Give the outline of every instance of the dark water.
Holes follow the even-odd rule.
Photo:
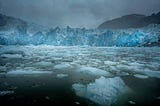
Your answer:
[[[14,77],[0,78],[1,84],[0,90],[4,90],[6,89],[10,90],[14,90],[15,93],[10,95],[7,95],[0,97],[0,104],[6,104],[14,105],[12,104],[18,105],[16,104],[23,105],[34,105],[38,104],[43,105],[76,105],[76,102],[81,102],[81,105],[88,105],[86,101],[76,96],[72,89],[71,84],[72,84],[69,80],[68,78],[59,79],[55,78],[51,75],[39,75],[37,76],[22,76]]]
[[[131,100],[135,102],[137,104],[133,104],[136,106],[159,106],[160,104],[160,99],[156,98],[159,97],[160,93],[160,79],[156,78],[143,79],[139,79],[132,76],[128,76],[126,77],[122,77],[122,78],[125,82],[125,84],[129,86],[133,91],[127,95],[126,95],[119,100],[121,100],[119,105],[124,106],[122,105],[129,106],[127,105],[132,105],[128,102],[126,102]]]
[[[90,100],[86,99],[76,96],[71,86],[73,82],[68,78],[64,78],[58,79],[54,77],[52,76],[54,75],[43,75],[25,76],[21,75],[23,76],[9,77],[4,76],[0,78],[0,84],[1,82],[0,90],[9,90],[14,91],[14,93],[9,95],[1,96],[0,97],[0,104],[1,106],[6,105],[64,105],[62,106],[71,105],[92,106],[99,106],[99,105]],[[160,100],[157,98],[160,94],[160,80],[156,78],[144,79],[138,79],[131,76],[126,76],[128,77],[122,77],[122,78],[127,86],[128,85],[134,91],[120,97],[115,105],[116,106],[128,106],[132,105],[127,101],[133,101],[137,104],[133,104],[136,106],[151,106],[149,105],[155,106],[159,106],[160,104]]]

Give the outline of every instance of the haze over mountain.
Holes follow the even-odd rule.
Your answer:
[[[36,25],[38,24],[28,22],[21,19],[16,18],[9,16],[5,16],[7,15],[0,14],[0,32],[11,32],[23,34],[29,33],[28,34],[32,33],[31,34],[35,33],[39,31],[43,31],[47,29],[48,28],[41,25]]]
[[[160,11],[159,13],[150,15],[151,16],[147,16],[138,14],[132,14],[123,16],[119,18],[114,19],[109,21],[107,21],[101,24],[98,28],[101,29],[120,29],[135,28],[139,28],[144,27],[150,24],[160,24]]]
[[[114,19],[128,14],[143,14],[148,16],[150,14],[159,12],[160,8],[160,0],[0,0],[0,13],[1,13],[5,15],[14,17],[22,19],[31,22],[37,23],[37,24],[54,28],[58,26],[62,28],[69,26],[73,28],[82,28],[84,27],[88,29],[96,28],[102,23],[108,20]]]

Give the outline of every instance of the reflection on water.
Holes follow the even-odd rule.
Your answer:
[[[88,106],[109,105],[121,106],[136,105],[156,105],[160,104],[160,91],[159,93],[160,85],[160,47],[146,48],[98,48],[90,47],[92,48],[76,47],[65,47],[43,46],[1,46],[0,49],[0,105],[4,104],[33,105],[39,104],[44,105],[84,105]],[[77,85],[75,90],[74,85]],[[118,80],[114,78],[121,78]]]

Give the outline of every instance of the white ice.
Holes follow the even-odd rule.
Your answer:
[[[58,75],[55,77],[60,78],[68,77],[68,74],[56,74]]]
[[[13,70],[6,73],[9,75],[23,75],[28,74],[26,75],[39,74],[51,74],[53,72],[49,71],[44,71],[32,70],[28,70],[21,69],[17,70]]]
[[[1,57],[10,58],[22,58],[22,55],[20,54],[2,54]]]
[[[54,66],[55,69],[61,70],[65,70],[77,72],[83,74],[87,74],[97,76],[111,76],[112,74],[111,73],[104,70],[99,69],[97,68],[84,66],[77,64],[73,63],[69,64],[67,63],[63,63],[65,64],[59,64]]]
[[[4,91],[0,91],[0,96],[2,96],[9,95],[14,93],[14,91],[11,91],[8,90]]]
[[[76,71],[80,72],[81,73],[93,75],[100,76],[111,76],[111,73],[107,72],[107,71],[96,68],[92,67],[81,66],[79,67],[78,67]]]
[[[149,78],[149,77],[145,75],[135,74],[134,77],[142,79],[146,79]]]
[[[137,73],[139,73],[145,75],[149,77],[160,78],[160,71],[157,71],[151,70],[147,68],[145,68],[143,64],[136,63],[136,65],[134,62],[134,65],[130,63],[127,63],[130,65],[119,65],[115,66],[118,67],[116,68],[123,71],[123,70],[132,72]]]
[[[71,69],[73,67],[71,65],[66,63],[61,63],[63,64],[58,64],[54,66],[54,69],[60,70],[64,70]]]
[[[107,65],[114,65],[119,64],[117,62],[109,61],[104,61],[104,64]]]
[[[36,46],[31,45],[29,46],[2,46],[0,49],[1,67],[0,65],[1,72],[6,72],[10,70],[14,70],[17,67],[19,67],[18,71],[19,70],[23,69],[27,71],[29,70],[40,71],[53,71],[68,71],[77,73],[82,75],[84,74],[96,76],[110,76],[108,77],[126,75],[130,74],[133,75],[137,74],[144,75],[149,77],[160,78],[160,70],[159,72],[160,67],[159,62],[160,62],[159,53],[160,48],[159,47],[147,48],[134,48],[106,47],[74,47],[50,46],[46,45]],[[26,69],[26,67],[33,67],[33,69]],[[17,62],[17,58],[21,58],[18,60]],[[84,54],[82,55],[77,55],[79,54]],[[7,58],[2,58],[5,57]]]
[[[54,65],[50,62],[42,61],[40,62],[35,63],[36,66],[43,67],[50,67]]]
[[[136,103],[133,101],[129,101],[129,102],[131,105],[135,105]]]
[[[78,96],[86,98],[99,104],[105,106],[109,106],[114,103],[115,103],[118,97],[119,96],[123,93],[125,92],[125,88],[126,86],[122,79],[120,77],[110,78],[101,77],[98,79],[96,79],[94,83],[87,84],[87,85],[80,84],[76,83],[78,84],[73,84],[72,86],[75,91]]]

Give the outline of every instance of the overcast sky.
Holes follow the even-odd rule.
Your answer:
[[[32,22],[46,26],[57,27],[55,26],[66,27],[66,26],[77,27],[95,28],[100,24],[104,22],[104,21],[119,17],[123,15],[135,13],[149,15],[155,12],[156,13],[160,11],[160,0],[0,0],[0,13],[2,13],[7,15],[16,17]]]

